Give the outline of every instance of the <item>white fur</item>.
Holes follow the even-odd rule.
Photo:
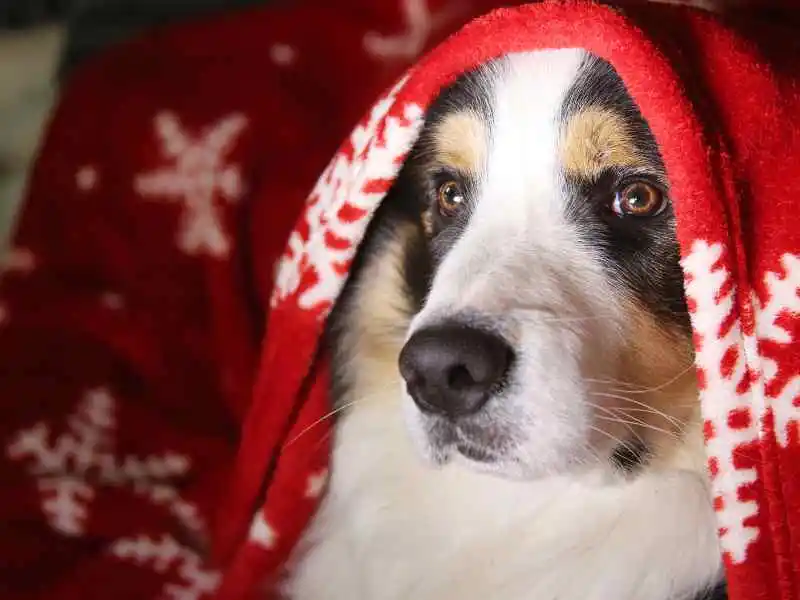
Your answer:
[[[573,477],[549,478],[534,482],[515,482],[477,473],[453,462],[440,469],[428,468],[418,459],[403,425],[398,381],[387,381],[386,393],[363,399],[338,426],[331,483],[324,504],[302,544],[294,572],[286,588],[288,599],[306,600],[682,600],[718,573],[720,558],[707,487],[703,476],[690,470],[650,473],[628,483],[601,471]]]
[[[431,418],[419,412],[405,393],[396,367],[389,372],[368,368],[370,383],[354,386],[361,394],[337,426],[331,483],[322,507],[295,558],[285,592],[293,600],[684,600],[715,579],[720,569],[720,556],[703,463],[700,429],[690,432],[676,459],[628,480],[594,457],[606,449],[593,435],[585,381],[588,377],[612,376],[625,318],[591,251],[581,247],[563,214],[563,194],[558,165],[559,108],[578,71],[583,53],[566,49],[513,56],[494,82],[492,139],[480,187],[480,201],[465,232],[440,265],[424,310],[414,319],[409,332],[455,315],[475,313],[495,319],[503,334],[524,350],[504,400],[484,409],[487,421],[517,443],[491,467],[468,461],[453,451],[441,468],[421,461],[420,453],[431,456],[427,433]],[[586,314],[604,316],[598,319],[580,319]]]

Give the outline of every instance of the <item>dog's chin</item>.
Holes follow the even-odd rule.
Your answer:
[[[493,430],[490,436],[473,423],[457,424],[440,417],[424,415],[410,401],[404,403],[407,428],[418,455],[430,468],[440,468],[451,465],[471,471],[513,481],[532,481],[549,477],[579,474],[598,464],[597,452],[586,444],[575,441],[569,445],[555,443],[546,447],[541,443],[534,444],[511,433],[506,434]]]

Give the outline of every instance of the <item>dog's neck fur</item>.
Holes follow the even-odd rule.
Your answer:
[[[696,453],[685,451],[671,470],[648,471],[629,481],[602,471],[524,484],[504,481],[470,472],[454,464],[435,471],[422,465],[407,438],[398,391],[401,384],[398,377],[360,398],[337,428],[332,477],[324,505],[304,541],[298,563],[286,590],[293,600],[461,600],[486,597],[507,600],[606,600],[613,599],[666,600],[690,598],[710,583],[707,576],[720,568],[718,548],[706,482],[687,458]],[[689,433],[695,444],[703,444],[699,431]]]

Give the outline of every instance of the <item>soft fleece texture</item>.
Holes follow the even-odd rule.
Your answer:
[[[418,131],[425,105],[458,73],[505,52],[581,46],[609,60],[621,74],[660,142],[675,198],[693,323],[714,497],[732,599],[800,600],[800,433],[798,427],[800,380],[800,230],[791,219],[800,189],[799,23],[744,18],[727,26],[708,15],[661,5],[631,8],[626,15],[584,2],[553,2],[501,10],[478,19],[426,56],[384,95],[343,143],[302,209],[305,193],[347,125],[377,91],[396,79],[426,42],[377,45],[365,30],[391,31],[399,7],[351,0],[330,10],[321,0],[287,11],[256,11],[224,22],[165,32],[119,50],[83,71],[63,98],[47,137],[1,290],[0,375],[4,413],[0,433],[4,445],[1,552],[3,598],[163,597],[241,599],[266,595],[324,493],[329,451],[328,359],[319,344],[326,317],[340,290],[363,232]],[[445,30],[467,17],[430,4]],[[213,506],[217,512],[212,534],[213,560],[204,558]],[[410,0],[404,5],[412,23],[422,3]],[[273,54],[273,65],[252,58]]]

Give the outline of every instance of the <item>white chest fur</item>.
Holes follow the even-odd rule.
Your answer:
[[[556,478],[533,483],[510,482],[470,472],[454,464],[443,469],[428,468],[417,458],[405,433],[399,402],[385,399],[359,403],[337,427],[333,474],[328,495],[298,554],[285,591],[291,600],[579,600],[682,600],[717,576],[720,565],[716,528],[704,477],[691,470],[678,468],[645,474],[630,482],[597,472],[572,478]]]

